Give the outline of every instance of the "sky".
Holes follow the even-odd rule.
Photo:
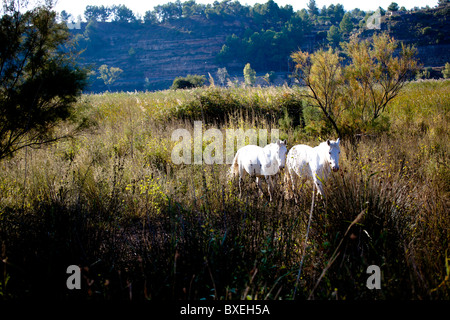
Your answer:
[[[54,8],[55,11],[60,12],[64,10],[76,17],[80,14],[84,19],[84,11],[87,5],[108,6],[120,4],[124,4],[136,14],[144,15],[146,11],[151,10],[158,5],[177,1],[175,0],[56,0],[57,4]],[[316,0],[317,7],[321,9],[324,5],[337,4],[339,3],[343,5],[345,10],[350,10],[357,8],[366,11],[371,10],[375,10],[380,6],[386,9],[392,2],[396,2],[400,7],[404,6],[407,10],[416,7],[424,7],[428,5],[435,8],[439,0],[371,0],[367,1],[357,0]],[[308,0],[274,0],[280,7],[288,4],[292,5],[295,11],[300,10],[307,7]],[[242,4],[253,5],[256,3],[264,3],[268,0],[238,0]],[[196,2],[205,4],[214,2],[214,0],[196,0]],[[181,0],[183,3],[185,0]]]

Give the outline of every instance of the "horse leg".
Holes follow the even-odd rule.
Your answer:
[[[288,170],[289,172],[291,184],[291,187],[295,203],[297,204],[298,203],[296,191],[297,187],[296,183],[297,181],[297,174],[294,169],[290,169]]]
[[[323,197],[324,195],[322,183],[317,177],[315,174],[314,178],[314,182],[317,188],[317,194],[319,194]]]
[[[271,176],[265,176],[266,181],[268,185],[268,189],[270,200],[271,202],[272,200],[272,195],[271,188],[273,191],[273,186]]]
[[[261,194],[263,195],[264,194],[263,190],[261,186],[261,182],[259,178],[260,177],[256,177],[256,183],[259,189],[260,193]]]
[[[297,202],[296,191],[296,174],[294,170],[290,167],[288,167],[285,172],[285,183],[287,184],[285,188],[286,198],[286,199],[290,199],[292,192],[292,196],[297,204],[298,200]]]
[[[239,198],[242,198],[242,190],[241,185],[242,181],[242,177],[244,173],[244,170],[242,166],[240,164],[239,167]]]

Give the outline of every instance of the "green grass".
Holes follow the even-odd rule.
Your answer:
[[[246,181],[242,198],[238,197],[237,184],[227,180],[228,165],[174,165],[171,160],[171,132],[179,127],[193,131],[193,120],[202,120],[206,127],[227,128],[279,128],[281,138],[288,138],[288,147],[302,142],[315,146],[323,139],[332,138],[320,115],[298,97],[296,88],[209,88],[148,93],[112,93],[82,96],[78,111],[91,120],[92,126],[74,138],[36,149],[23,150],[13,158],[0,163],[0,236],[2,247],[0,294],[3,299],[27,297],[104,300],[109,299],[149,299],[292,299],[301,257],[305,257],[296,299],[339,299],[448,299],[450,295],[448,279],[449,216],[448,115],[450,86],[448,81],[408,83],[401,95],[390,106],[386,115],[388,124],[352,144],[343,142],[340,163],[341,171],[333,175],[325,185],[326,200],[316,199],[308,242],[304,243],[311,203],[312,186],[308,183],[297,194],[298,203],[285,197],[282,178],[278,179],[273,202],[269,202],[267,193],[260,197],[252,179]],[[66,267],[72,264],[82,266],[83,275],[82,290],[70,291],[65,287]],[[366,289],[366,268],[372,264],[380,265],[382,290]],[[319,283],[317,281],[331,259],[336,257]],[[346,232],[350,225],[362,211],[362,218]]]

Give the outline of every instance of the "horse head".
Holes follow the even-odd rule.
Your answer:
[[[283,169],[285,167],[286,161],[287,148],[286,144],[286,140],[277,140],[277,144],[276,142],[277,147],[275,157],[278,163],[279,167],[279,169]]]
[[[327,140],[327,145],[329,146],[329,150],[327,155],[327,159],[330,166],[333,171],[336,172],[339,170],[339,159],[340,149],[339,142],[340,144],[340,140],[339,138],[335,141],[333,141]]]

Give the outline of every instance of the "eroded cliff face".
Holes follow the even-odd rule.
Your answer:
[[[175,77],[190,74],[204,75],[208,78],[208,73],[215,77],[218,67],[227,67],[230,74],[242,76],[243,65],[217,65],[215,58],[225,42],[227,36],[244,34],[250,26],[240,21],[212,21],[199,16],[193,16],[158,25],[139,23],[100,23],[82,24],[81,29],[73,31],[78,38],[78,46],[85,50],[81,56],[83,64],[89,65],[96,71],[101,64],[121,68],[123,72],[118,80],[110,86],[111,90],[133,91],[138,90],[157,90],[169,88]],[[396,39],[416,46],[418,50],[417,56],[424,67],[440,67],[450,60],[450,36],[449,5],[446,9],[434,9],[411,13],[398,13],[382,18],[382,31],[387,31]],[[319,26],[306,35],[300,47],[303,50],[313,50],[324,42],[318,35],[324,32],[324,26]],[[97,79],[98,75],[92,75],[90,90],[96,92],[108,89],[102,81]],[[285,74],[279,74],[279,79],[286,79],[287,69]],[[374,31],[365,31],[364,35],[368,36]],[[264,73],[272,70],[256,70]]]

